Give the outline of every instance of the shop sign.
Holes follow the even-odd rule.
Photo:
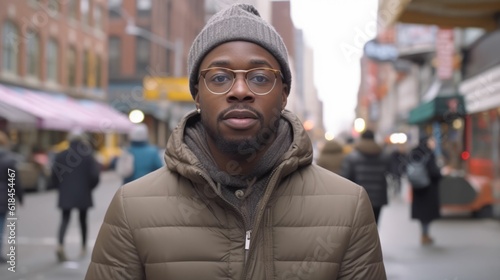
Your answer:
[[[184,102],[194,102],[190,92],[188,78],[186,77],[146,77],[143,82],[144,88],[144,96],[146,100],[155,101],[160,100],[164,100]]]
[[[452,78],[454,69],[454,55],[455,51],[454,40],[454,33],[453,29],[439,29],[437,35],[436,55],[437,61],[437,75],[439,79],[444,80],[448,80]]]
[[[396,47],[394,45],[390,44],[382,44],[378,42],[375,40],[369,40],[365,45],[364,51],[366,56],[371,59],[382,62],[391,61],[395,61],[398,57],[398,51]]]

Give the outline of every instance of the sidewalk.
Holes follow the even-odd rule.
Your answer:
[[[445,218],[436,221],[431,224],[430,232],[435,241],[434,245],[424,247],[420,245],[420,226],[418,222],[410,219],[410,202],[400,197],[392,197],[388,206],[382,209],[380,220],[379,229],[388,280],[463,280],[467,279],[476,280],[500,280],[500,221],[491,219]]]

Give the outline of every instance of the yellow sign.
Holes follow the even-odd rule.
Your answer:
[[[187,77],[145,77],[143,81],[144,92],[144,96],[145,100],[165,100],[185,102],[194,102],[189,89],[189,83]]]

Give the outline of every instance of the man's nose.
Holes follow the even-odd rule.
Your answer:
[[[236,101],[253,101],[255,97],[255,95],[249,88],[246,82],[246,79],[244,75],[236,75],[235,80],[233,86],[230,91],[226,94],[227,99],[229,102]],[[241,74],[243,73],[238,73]]]

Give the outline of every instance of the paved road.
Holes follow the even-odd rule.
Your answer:
[[[383,248],[388,280],[500,280],[500,220],[443,219],[433,224],[430,229],[437,244],[431,247],[422,247],[419,243],[419,225],[409,219],[409,206],[406,200],[393,197],[389,206],[383,209],[380,219],[380,235]],[[55,254],[57,229],[61,215],[55,207],[57,198],[55,190],[40,194],[33,193],[27,194],[25,206],[19,209],[17,237],[19,245],[17,253],[18,260],[16,273],[9,272],[6,265],[0,266],[0,280],[70,280],[83,279],[90,259],[89,255],[79,259],[80,239],[77,212],[73,213],[66,239],[68,256],[72,261],[58,264]],[[94,194],[95,206],[89,213],[89,246],[93,245],[105,212],[114,193],[121,183],[115,173],[103,173],[100,184]]]
[[[435,242],[434,246],[420,246],[420,227],[418,223],[409,219],[410,215],[410,208],[408,200],[400,197],[392,197],[390,205],[382,210],[379,228],[380,236],[383,248],[386,271],[389,280],[500,280],[500,221],[489,219],[476,219],[453,217],[446,217],[431,224],[430,231]]]
[[[77,211],[72,211],[70,224],[65,239],[67,255],[70,260],[62,264],[57,262],[55,251],[57,240],[57,233],[61,215],[57,207],[57,192],[53,190],[43,193],[28,193],[25,197],[25,203],[18,211],[18,227],[16,237],[18,245],[17,252],[17,264],[15,273],[8,271],[8,265],[0,265],[0,280],[68,280],[83,279],[90,260],[90,253],[106,210],[115,192],[120,185],[120,178],[113,172],[104,172],[101,177],[101,181],[93,195],[95,207],[90,210],[88,214],[89,223],[88,238],[89,253],[85,257],[80,257],[80,251],[81,245]],[[7,244],[3,243],[4,254]]]

